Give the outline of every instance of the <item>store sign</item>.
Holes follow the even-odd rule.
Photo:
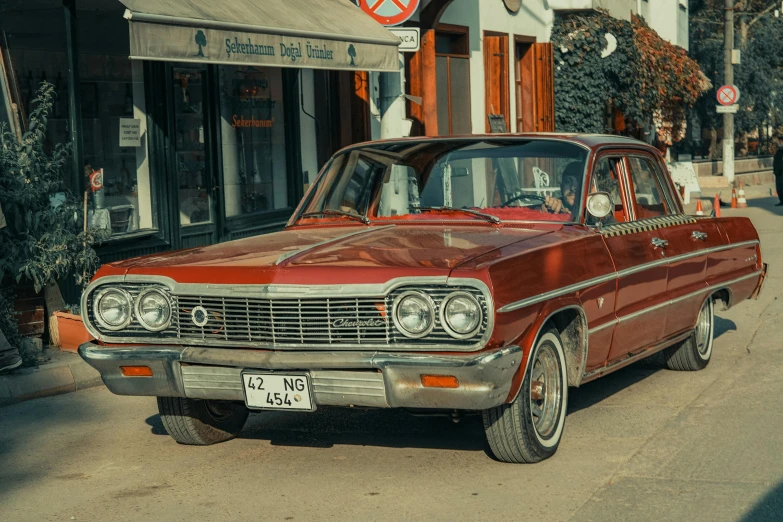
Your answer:
[[[397,46],[279,35],[240,32],[211,29],[195,29],[190,27],[137,22],[130,25],[131,59],[140,59],[228,64],[355,70],[398,70],[398,51]]]
[[[141,147],[141,119],[124,118],[120,118],[119,123],[119,147]]]
[[[390,28],[389,31],[399,38],[401,42],[399,49],[400,52],[418,52],[420,49],[420,28]]]
[[[258,119],[253,116],[248,118],[243,115],[234,114],[232,117],[232,128],[272,128],[274,124],[274,119]]]

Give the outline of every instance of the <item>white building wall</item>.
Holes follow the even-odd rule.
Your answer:
[[[465,26],[469,27],[470,45],[471,101],[471,124],[474,133],[486,133],[484,48],[483,47],[483,31],[509,34],[509,47],[507,51],[509,76],[510,120],[510,132],[516,132],[516,98],[515,85],[516,73],[514,36],[522,36],[535,37],[538,42],[548,42],[554,18],[554,11],[546,8],[544,2],[523,3],[519,13],[513,14],[508,11],[501,0],[494,1],[484,0],[455,0],[444,13],[440,23]]]
[[[638,11],[650,26],[654,30],[665,40],[688,50],[688,21],[687,0],[638,0]]]

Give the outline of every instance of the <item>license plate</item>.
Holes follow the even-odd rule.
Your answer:
[[[246,405],[250,408],[257,409],[280,410],[314,411],[315,407],[312,399],[310,378],[308,374],[265,373],[258,372],[243,372],[242,376]]]

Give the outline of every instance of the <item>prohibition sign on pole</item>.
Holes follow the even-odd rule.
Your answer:
[[[420,3],[420,0],[360,0],[359,3],[360,8],[377,21],[383,25],[388,26],[393,26],[401,24],[410,19],[414,14]]]
[[[739,91],[736,86],[728,85],[724,85],[718,89],[717,94],[717,99],[720,104],[726,106],[736,104],[739,98]]]

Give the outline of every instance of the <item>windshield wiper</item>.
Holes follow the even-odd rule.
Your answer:
[[[421,211],[434,211],[438,212],[453,211],[468,213],[475,216],[480,217],[494,224],[500,224],[501,220],[496,216],[483,213],[471,209],[465,208],[445,207],[423,207],[415,206],[414,209]]]
[[[368,225],[370,224],[370,220],[365,216],[355,214],[339,210],[329,209],[325,209],[320,211],[315,212],[311,212],[300,215],[300,218],[309,218],[313,217],[322,216],[334,215],[347,217],[361,222]]]

